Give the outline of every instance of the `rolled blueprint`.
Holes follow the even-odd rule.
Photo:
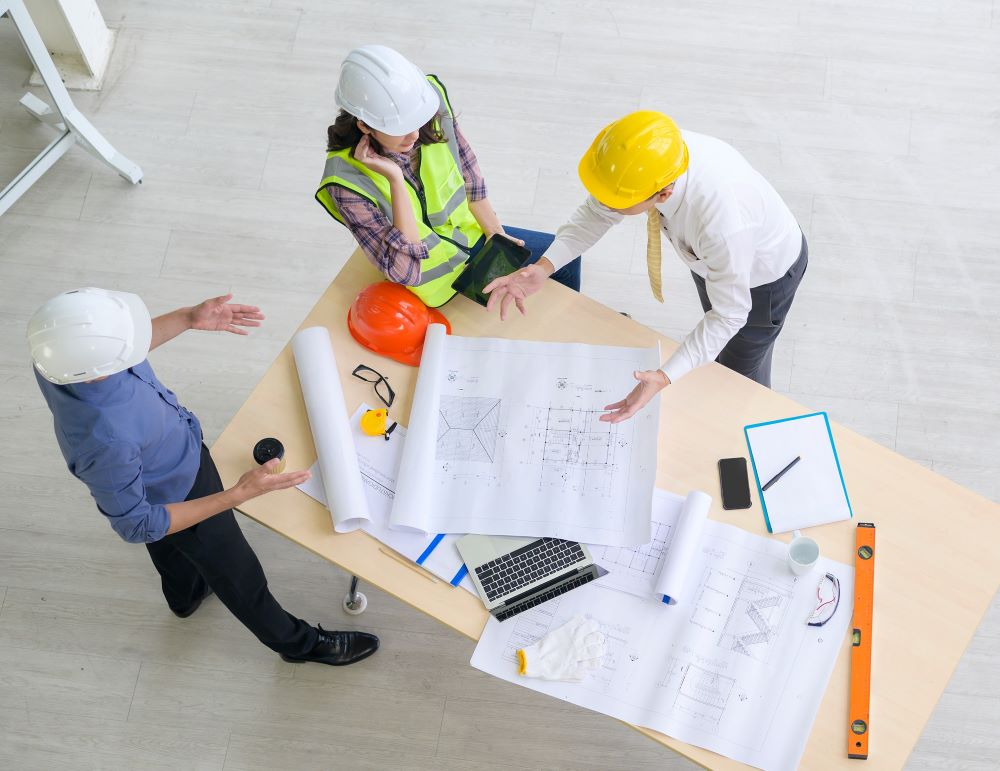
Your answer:
[[[404,447],[390,519],[391,528],[428,533],[431,499],[431,488],[435,475],[435,443],[438,427],[442,369],[445,357],[446,329],[443,324],[429,324],[426,334],[410,414],[410,423]]]
[[[671,543],[668,555],[661,565],[654,587],[655,594],[662,597],[663,602],[672,605],[687,599],[685,592],[692,566],[696,563],[698,552],[712,498],[701,491],[692,491],[688,495],[683,504],[676,526],[676,531]]]
[[[357,529],[370,519],[355,448],[329,332],[323,327],[310,327],[299,332],[292,338],[293,351],[308,418],[318,458],[318,463],[335,531],[346,532]]]

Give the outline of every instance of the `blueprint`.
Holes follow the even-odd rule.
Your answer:
[[[658,569],[652,562],[670,558],[671,536],[682,506],[661,497],[653,517],[661,540],[636,549],[608,549],[593,555],[611,574],[501,623],[490,618],[471,661],[473,666],[508,681],[664,734],[763,769],[796,769],[838,654],[843,648],[852,610],[853,568],[821,557],[815,572],[798,578],[788,570],[785,544],[707,519],[695,558],[691,561],[692,583],[688,602],[670,606],[640,591]],[[608,648],[601,667],[580,683],[551,682],[518,676],[515,650],[530,644],[579,613],[597,619],[608,639]],[[809,627],[806,622],[815,607],[818,580],[826,571],[839,577],[842,602],[824,627]]]
[[[609,571],[604,584],[645,598],[653,597],[668,604],[689,603],[693,592],[692,563],[700,553],[699,545],[703,536],[712,499],[703,492],[693,491],[683,498],[656,488],[653,495],[652,520],[652,536],[649,543],[633,548],[623,547],[589,546],[596,561]]]
[[[616,424],[601,421],[605,406],[626,396],[636,384],[632,372],[659,366],[659,349],[648,349],[448,336],[441,325],[430,325],[425,341],[391,518],[391,527],[425,533],[475,533],[514,536],[548,536],[616,546],[636,546],[649,541],[651,501],[657,463],[658,397],[632,419]]]
[[[309,327],[295,334],[292,341],[293,352],[301,390],[318,459],[312,470],[314,478],[329,491],[329,500],[324,502],[330,512],[335,532],[345,532],[357,529],[368,522],[367,506],[336,362],[328,330],[324,327]]]
[[[427,535],[390,529],[388,525],[389,514],[396,487],[396,478],[407,433],[405,427],[397,426],[387,442],[382,436],[367,436],[360,429],[360,416],[371,407],[363,403],[349,420],[351,439],[356,452],[361,482],[367,506],[363,529],[375,538],[449,583],[475,593],[475,589],[455,545],[460,535]],[[327,497],[318,461],[311,467],[312,477],[297,487],[327,507]]]

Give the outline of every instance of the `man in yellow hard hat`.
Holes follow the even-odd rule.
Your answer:
[[[642,110],[619,119],[600,132],[578,166],[581,179],[591,196],[556,233],[555,241],[538,262],[492,282],[483,291],[490,293],[489,309],[499,307],[502,320],[513,303],[524,314],[524,300],[542,287],[547,276],[589,248],[626,215],[648,215],[647,263],[653,296],[662,303],[660,260],[661,232],[692,272],[705,315],[660,369],[634,373],[638,384],[623,400],[609,405],[601,419],[615,423],[631,417],[665,387],[694,368],[714,360],[770,388],[772,351],[808,262],[807,243],[793,215],[773,187],[732,147],[716,138],[681,130],[667,115]]]

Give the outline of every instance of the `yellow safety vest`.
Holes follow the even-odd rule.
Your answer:
[[[471,247],[483,236],[483,232],[469,208],[454,125],[454,115],[443,84],[432,74],[426,77],[438,93],[441,101],[439,125],[448,142],[419,146],[418,174],[423,190],[417,190],[407,180],[406,185],[414,212],[420,239],[427,246],[428,257],[421,261],[419,284],[409,287],[428,307],[437,307],[447,302],[456,293],[450,286],[462,271]],[[385,177],[368,169],[352,157],[352,147],[328,153],[323,179],[315,195],[316,199],[341,224],[346,224],[328,187],[334,184],[351,190],[371,201],[392,222],[392,204],[389,184]]]

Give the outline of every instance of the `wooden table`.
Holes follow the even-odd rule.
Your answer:
[[[1000,576],[1000,507],[834,422],[833,431],[857,521],[874,521],[878,528],[873,646],[873,675],[871,760],[880,768],[902,768],[996,590]],[[725,512],[718,501],[717,458],[746,455],[743,425],[809,412],[823,405],[805,407],[712,363],[691,373],[662,394],[657,486],[681,494],[697,488],[713,494],[712,518],[767,535],[759,502],[750,510]],[[242,508],[249,517],[475,640],[479,638],[488,615],[476,597],[437,579],[362,532],[335,534],[327,510],[294,488],[253,500]],[[443,308],[456,334],[634,346],[661,344],[666,356],[677,344],[589,299],[551,282],[529,305],[529,315],[504,322],[460,296]],[[263,436],[278,436],[284,444],[289,468],[307,468],[316,458],[290,345],[285,347],[212,448],[213,455],[227,487],[251,466],[251,447]],[[363,401],[373,402],[370,386],[349,375],[354,366],[364,362],[388,376],[397,394],[392,416],[407,426],[417,370],[377,356],[356,343],[345,328],[348,308],[361,288],[381,278],[356,251],[306,318],[302,327],[325,325],[331,332],[349,414]],[[849,649],[846,637],[802,759],[802,768],[859,768],[846,759]],[[853,565],[855,522],[841,522],[809,530],[827,556]],[[636,729],[704,766],[734,769],[742,764],[647,729]]]

